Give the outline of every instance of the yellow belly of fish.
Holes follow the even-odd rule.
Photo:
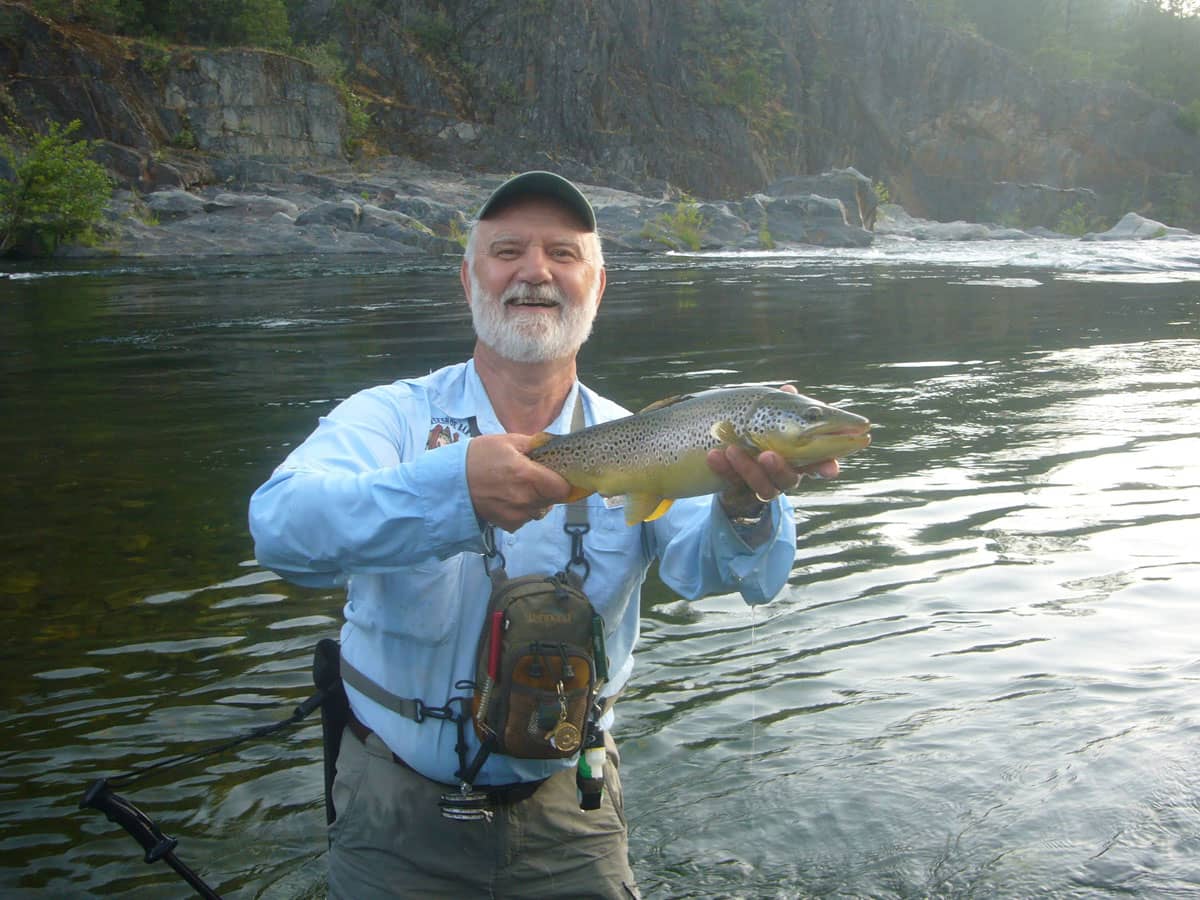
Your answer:
[[[688,452],[670,464],[649,465],[637,468],[612,468],[597,472],[559,472],[576,488],[571,497],[583,496],[594,491],[606,497],[624,496],[626,522],[631,525],[643,521],[652,521],[665,513],[674,499],[714,493],[723,488],[724,482],[707,466],[705,450]]]

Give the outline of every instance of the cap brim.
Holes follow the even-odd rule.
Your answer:
[[[556,200],[569,209],[591,231],[596,231],[596,220],[594,211],[586,198],[574,184],[559,175],[544,171],[529,171],[511,178],[495,190],[479,210],[476,218],[483,220],[523,196],[543,196]]]

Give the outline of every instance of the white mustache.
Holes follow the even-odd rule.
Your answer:
[[[507,303],[512,300],[531,300],[555,302],[560,305],[565,305],[566,299],[564,293],[556,285],[550,284],[535,285],[520,283],[508,289],[504,292],[501,298],[501,303]]]

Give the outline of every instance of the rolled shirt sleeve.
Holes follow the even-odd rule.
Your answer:
[[[760,604],[774,599],[786,582],[795,559],[796,535],[794,513],[788,500],[782,496],[767,506],[765,514],[771,517],[772,530],[768,539],[753,548],[744,542],[714,496],[703,503],[675,504],[665,517],[653,523],[654,549],[660,558],[659,575],[670,588],[685,597],[692,599],[723,591],[738,591],[748,604]]]

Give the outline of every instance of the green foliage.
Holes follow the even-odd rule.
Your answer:
[[[1099,226],[1094,213],[1084,202],[1080,201],[1061,213],[1053,229],[1062,234],[1077,236],[1100,230]]]
[[[291,43],[288,14],[283,0],[242,0],[241,8],[234,17],[232,23],[233,34],[238,35],[237,43],[245,43],[253,46],[277,49],[288,49]]]
[[[94,142],[70,138],[81,126],[77,119],[65,126],[51,122],[44,134],[26,128],[10,120],[7,124],[11,134],[0,138],[0,154],[13,172],[11,180],[0,181],[0,252],[7,254],[18,252],[36,255],[49,255],[63,242],[89,236],[92,228],[100,219],[112,192],[112,182],[102,166],[89,158],[94,148]]]
[[[82,24],[100,30],[142,37],[157,37],[175,42],[209,45],[248,45],[276,49],[287,49],[291,43],[289,18],[287,12],[289,0],[150,0],[33,0],[33,6],[40,13],[56,21]]]
[[[916,0],[924,15],[942,24],[977,35],[1021,56],[1044,77],[1056,79],[1092,79],[1129,81],[1151,94],[1186,107],[1200,96],[1200,5],[1192,0],[1005,0]]]
[[[876,197],[877,204],[883,204],[891,202],[890,192],[888,188],[883,182],[873,181],[871,186]]]
[[[292,50],[296,56],[312,65],[321,76],[330,82],[339,86],[345,84],[347,79],[347,67],[341,56],[336,43],[332,41],[313,45],[307,44],[296,47]]]
[[[141,48],[141,52],[138,61],[144,71],[153,78],[160,81],[165,78],[170,69],[172,54],[169,49],[145,42]]]
[[[347,129],[344,150],[349,155],[353,156],[363,148],[367,140],[372,123],[366,101],[352,90],[347,75],[348,68],[334,42],[330,41],[315,45],[305,45],[295,48],[296,55],[313,66],[319,74],[337,88],[346,112]]]
[[[57,21],[73,22],[104,31],[119,32],[139,22],[144,14],[142,0],[34,0],[32,7],[40,14]]]
[[[661,214],[643,228],[642,236],[656,241],[674,249],[684,248],[695,251],[700,249],[707,225],[699,206],[694,199],[684,196],[676,205],[672,212]]]
[[[772,19],[763,0],[716,0],[710,5],[696,5],[682,45],[682,58],[695,79],[700,99],[707,103],[732,107],[740,112],[756,130],[770,134],[794,130],[794,121],[783,105],[785,81],[782,72],[782,52],[772,29]]]
[[[458,36],[453,24],[444,11],[439,9],[436,13],[417,17],[413,22],[409,30],[414,40],[423,51],[435,57],[452,57],[458,55]]]
[[[371,120],[366,101],[350,89],[343,87],[340,92],[346,111],[347,120],[346,145],[344,149],[348,155],[355,155],[363,149],[371,126]]]
[[[188,150],[196,150],[198,147],[198,143],[194,133],[189,124],[185,123],[179,132],[177,133],[172,141],[172,145],[178,148]]]
[[[1177,123],[1179,127],[1194,135],[1200,134],[1200,97],[1183,108],[1180,113],[1177,119]]]

